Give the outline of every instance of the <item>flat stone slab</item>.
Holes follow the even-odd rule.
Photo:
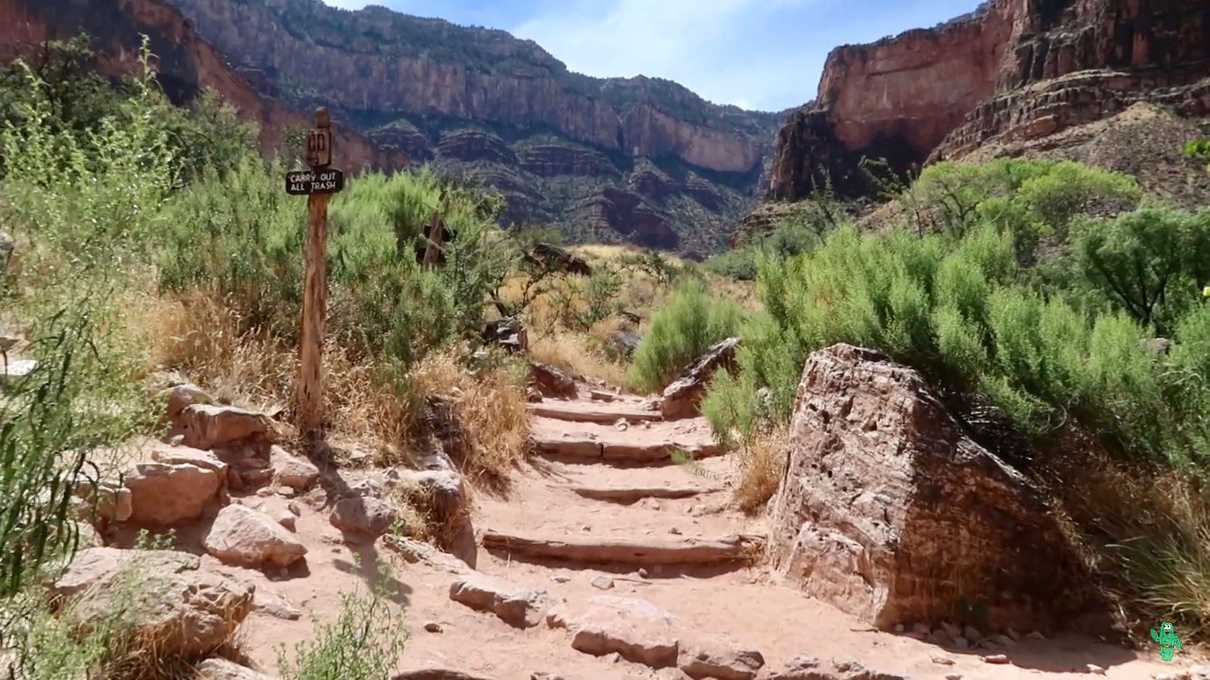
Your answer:
[[[720,491],[721,487],[670,486],[658,487],[597,487],[573,486],[567,488],[574,493],[584,498],[601,501],[623,504],[631,504],[647,498],[664,499],[684,499]]]
[[[532,416],[583,423],[595,423],[612,424],[622,419],[634,422],[659,421],[663,418],[657,404],[651,402],[631,400],[619,400],[610,402],[594,401],[568,401],[544,399],[540,402],[527,404]]]
[[[666,565],[714,565],[740,562],[748,558],[762,540],[754,536],[729,536],[717,539],[697,539],[687,538],[673,541],[652,539],[640,540],[581,539],[561,540],[523,537],[488,530],[482,537],[482,545],[487,550],[512,556],[591,564],[619,564],[639,566]]]
[[[623,427],[586,422],[574,423],[543,417],[535,417],[531,419],[530,441],[537,454],[551,457],[581,461],[596,461],[639,464],[644,463],[672,462],[672,455],[678,451],[696,458],[713,456],[722,453],[705,418],[670,422],[651,422]]]

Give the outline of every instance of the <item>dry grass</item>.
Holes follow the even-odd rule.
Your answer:
[[[756,435],[752,441],[742,446],[739,452],[740,480],[734,492],[734,498],[738,506],[745,512],[752,514],[763,510],[770,499],[778,490],[784,473],[789,445],[789,437],[787,428],[782,427]]]
[[[1179,472],[1127,465],[1109,456],[1085,436],[1068,434],[1052,450],[1043,452],[1044,477],[1058,501],[1057,514],[1062,529],[1083,558],[1087,568],[1099,577],[1101,591],[1116,605],[1124,627],[1138,635],[1141,642],[1146,642],[1147,629],[1159,620],[1172,620],[1187,637],[1204,640],[1210,635],[1210,500],[1197,479]]]
[[[624,385],[626,365],[610,360],[600,348],[600,340],[590,334],[561,330],[550,334],[531,337],[530,354],[536,361],[554,366],[584,377],[601,381],[614,385]]]

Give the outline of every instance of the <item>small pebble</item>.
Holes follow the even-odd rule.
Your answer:
[[[424,630],[430,633],[443,633],[443,627],[439,623],[435,622],[429,622],[424,625]]]
[[[946,657],[932,656],[932,661],[938,665],[951,666],[955,664],[953,660]]]
[[[963,680],[962,674],[952,673],[945,676],[946,680]]]
[[[269,497],[274,495],[274,489],[268,487],[264,487],[257,490],[256,495],[263,498]]]
[[[954,639],[954,646],[961,650],[965,650],[970,648],[970,643],[965,637],[959,636]]]
[[[674,527],[669,530],[669,534],[678,536],[682,535],[682,532],[678,529]]]
[[[894,632],[900,634],[905,632],[905,626],[902,624],[896,624],[894,627]]]
[[[555,583],[565,584],[571,581],[571,578],[565,575],[556,575],[551,578]]]
[[[1106,675],[1106,670],[1098,665],[1089,663],[1086,667],[1088,673],[1098,675]]]
[[[609,590],[615,587],[613,579],[607,576],[602,575],[594,578],[591,583],[593,587],[602,590]]]
[[[994,655],[983,656],[983,661],[990,664],[1001,665],[1005,665],[1010,663],[1009,658],[1003,654],[998,654]]]
[[[649,573],[648,573],[647,569],[643,568],[640,568],[637,573],[639,577],[644,579],[648,578]]]
[[[297,517],[301,516],[301,508],[296,502],[292,501],[287,505],[288,510]]]
[[[283,513],[283,515],[277,518],[279,524],[291,532],[296,532],[296,524],[295,522],[296,518],[293,514],[287,513]]]
[[[1036,640],[1046,640],[1045,636],[1039,631],[1033,631],[1027,635],[1028,638]]]

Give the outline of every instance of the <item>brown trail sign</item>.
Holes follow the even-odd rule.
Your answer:
[[[332,161],[333,141],[329,112],[321,107],[316,113],[316,128],[310,131],[307,138],[306,159],[312,170],[287,173],[286,190],[289,195],[308,195],[308,228],[305,250],[304,292],[301,327],[300,368],[297,390],[299,428],[304,435],[315,435],[321,432],[324,418],[322,364],[322,347],[325,331],[327,298],[326,241],[328,202],[331,194],[343,190],[344,180],[342,171],[328,168]]]

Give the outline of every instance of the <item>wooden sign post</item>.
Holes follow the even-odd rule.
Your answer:
[[[327,297],[326,244],[328,203],[331,194],[343,189],[343,172],[329,168],[332,161],[333,140],[329,112],[321,107],[316,114],[316,128],[310,131],[307,138],[306,160],[312,171],[287,173],[286,190],[289,195],[308,195],[308,228],[305,246],[305,267],[301,331],[300,364],[297,392],[299,429],[305,435],[316,435],[322,431],[324,416],[322,362],[322,349],[325,332]]]

